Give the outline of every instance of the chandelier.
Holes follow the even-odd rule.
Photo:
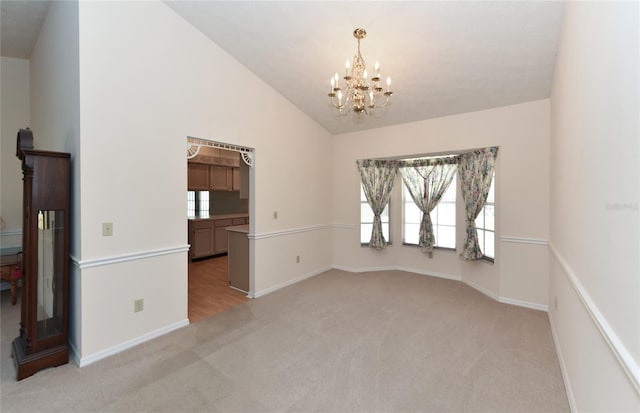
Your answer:
[[[331,89],[328,95],[331,103],[338,110],[340,114],[345,115],[352,111],[359,115],[363,113],[369,115],[373,113],[374,109],[387,106],[393,93],[390,89],[391,78],[387,76],[386,83],[386,90],[381,85],[381,81],[380,68],[378,62],[375,63],[373,76],[369,79],[365,61],[361,55],[360,46],[360,41],[366,37],[366,31],[361,28],[354,29],[353,36],[358,40],[358,46],[357,53],[354,57],[352,63],[348,61],[346,63],[345,75],[342,82],[337,72],[330,80]]]

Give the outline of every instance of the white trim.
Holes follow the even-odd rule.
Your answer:
[[[640,366],[629,352],[624,344],[617,335],[604,316],[593,301],[587,291],[581,283],[578,278],[553,244],[550,241],[549,245],[551,252],[559,263],[571,285],[575,291],[601,334],[609,346],[616,358],[623,368],[628,377],[635,388],[636,392],[640,393]]]
[[[356,229],[356,225],[352,224],[336,223],[332,224],[331,224],[333,228],[340,229],[345,229],[354,230]]]
[[[545,245],[545,246],[549,244],[549,241],[545,239],[530,238],[510,236],[501,236],[500,239],[502,242],[517,243],[528,244],[541,245]]]
[[[559,343],[559,339],[557,335],[553,319],[550,314],[548,314],[549,322],[551,329],[552,337],[558,358],[564,383],[565,385],[565,389],[571,413],[577,413],[578,411],[576,406],[575,397],[573,393],[571,384],[564,356],[561,347]]]
[[[546,312],[548,312],[548,306],[542,304],[534,303],[508,298],[503,297],[499,297],[498,301],[502,303],[508,304],[531,309]]]
[[[477,284],[472,281],[463,278],[461,281],[465,284],[478,291],[482,293],[496,301],[500,302],[500,297],[487,289]]]
[[[256,240],[270,238],[290,235],[300,233],[334,228],[332,224],[326,224],[324,225],[320,225],[305,227],[294,228],[287,230],[276,231],[259,234],[248,234],[248,239]]]
[[[268,288],[255,292],[249,291],[248,296],[250,298],[257,298],[268,294],[291,285],[305,280],[325,272],[331,269],[331,267],[328,267],[307,273],[295,278],[289,280]]]
[[[108,357],[148,341],[164,335],[183,327],[189,325],[189,320],[187,319],[171,324],[143,335],[128,341],[116,345],[84,357],[78,357],[75,347],[72,346],[73,354],[73,358],[80,367],[84,367],[95,362]]]
[[[4,237],[7,236],[21,236],[22,234],[22,230],[15,230],[11,231],[0,231],[0,236]]]
[[[243,290],[239,288],[229,285],[228,286],[229,288],[236,291],[243,293],[248,294],[248,291]]]
[[[354,273],[384,271],[401,271],[451,280],[455,281],[459,281],[480,292],[492,299],[501,303],[517,306],[540,311],[548,312],[548,306],[541,304],[528,302],[499,296],[473,282],[458,275],[454,275],[401,266],[367,267],[357,268],[339,265],[335,265],[331,268]]]
[[[109,265],[117,263],[132,261],[153,257],[177,253],[186,252],[190,249],[188,244],[183,246],[179,246],[140,252],[113,256],[79,261],[76,257],[70,256],[73,265],[80,269]]]

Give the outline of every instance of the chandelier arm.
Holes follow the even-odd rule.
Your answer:
[[[387,77],[387,89],[384,93],[383,89],[380,85],[381,78],[378,64],[376,61],[375,70],[370,80],[366,67],[366,63],[361,53],[361,40],[366,37],[366,30],[359,28],[354,30],[353,35],[357,40],[357,53],[353,58],[351,66],[347,60],[345,76],[342,78],[344,81],[344,87],[340,87],[340,79],[337,73],[331,79],[331,91],[328,95],[332,106],[337,109],[340,115],[345,115],[353,111],[356,115],[364,114],[367,115],[372,115],[375,109],[387,106],[393,93],[389,91],[390,79]]]

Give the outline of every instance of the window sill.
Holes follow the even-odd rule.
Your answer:
[[[488,256],[484,256],[480,259],[483,261],[487,262],[491,264],[494,264],[495,260],[495,258],[487,257]]]
[[[434,246],[434,250],[444,251],[453,252],[455,253],[457,251],[456,248]],[[410,247],[415,248],[420,248],[418,244],[403,243],[402,246]]]

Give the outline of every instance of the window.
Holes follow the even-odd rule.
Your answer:
[[[456,231],[455,227],[456,221],[456,177],[454,176],[453,180],[443,195],[438,204],[432,211],[430,215],[431,216],[435,239],[436,239],[436,247],[456,249]],[[403,183],[404,225],[404,244],[418,245],[419,239],[419,233],[422,217],[422,212],[415,204],[406,186]]]
[[[209,191],[187,191],[187,208],[188,216],[209,216]]]
[[[481,250],[486,258],[488,258],[492,261],[495,257],[495,177],[495,173],[492,178],[492,182],[490,188],[485,205],[479,214],[475,221],[477,229],[479,245]]]
[[[360,239],[361,244],[369,244],[373,228],[374,214],[366,199],[366,196],[363,188],[361,184],[361,240]],[[390,242],[389,233],[389,205],[388,203],[381,215],[383,235],[388,244]]]

